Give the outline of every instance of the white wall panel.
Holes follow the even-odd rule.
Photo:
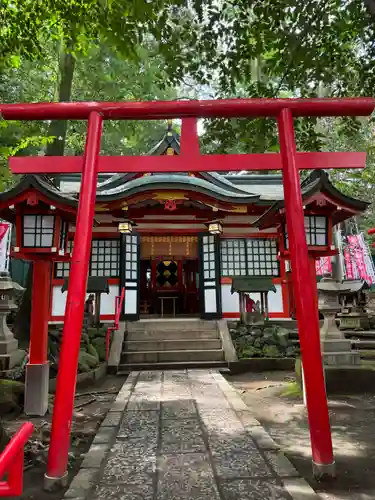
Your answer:
[[[65,312],[66,303],[67,297],[67,292],[61,293],[61,285],[57,285],[52,287],[52,316],[64,316]],[[119,285],[110,285],[109,288],[110,294],[101,294],[101,302],[100,313],[103,315],[110,315],[115,313],[115,298],[119,293]],[[85,300],[87,299],[89,294],[86,294]]]
[[[217,289],[205,289],[204,292],[205,308],[205,312],[208,313],[216,313],[217,311],[216,290]]]

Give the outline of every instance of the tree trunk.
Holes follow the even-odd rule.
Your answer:
[[[364,2],[371,16],[373,21],[375,21],[375,0],[364,0]]]
[[[30,321],[31,307],[32,285],[32,265],[30,267],[27,278],[26,289],[19,309],[15,321],[14,332],[18,340],[28,341],[30,337]],[[65,52],[62,47],[60,51],[59,63],[60,83],[59,82],[58,98],[59,102],[70,101],[71,97],[72,86],[75,66],[75,58],[72,53]],[[62,156],[64,152],[68,122],[66,121],[52,121],[49,128],[48,135],[57,137],[53,143],[48,144],[46,151],[46,156]]]
[[[66,102],[71,100],[71,93],[76,59],[73,55],[62,50],[60,56],[59,66],[60,78],[58,97],[58,102]],[[46,156],[62,156],[64,152],[68,123],[66,120],[59,120],[57,121],[52,121],[50,125],[48,135],[51,136],[55,136],[56,138],[52,143],[48,144],[46,151]]]

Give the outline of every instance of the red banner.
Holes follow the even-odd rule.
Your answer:
[[[0,223],[0,243],[1,243],[7,232],[9,227],[9,224],[5,223]]]
[[[352,256],[354,260],[360,278],[364,280],[368,281],[369,279],[364,258],[364,253],[362,248],[356,235],[351,235],[347,237],[350,256]]]
[[[354,279],[354,275],[352,263],[351,258],[350,251],[348,247],[345,247],[344,252],[344,256],[346,275],[346,279],[350,279],[348,280]]]

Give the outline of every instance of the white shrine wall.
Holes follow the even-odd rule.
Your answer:
[[[221,284],[223,318],[230,319],[236,319],[240,317],[239,297],[237,293],[231,294],[231,284]],[[269,292],[268,297],[268,305],[270,318],[288,318],[288,313],[284,309],[283,301],[282,284],[275,284],[276,292]],[[253,293],[249,295],[256,302],[261,300],[259,293]]]
[[[65,309],[67,297],[67,292],[62,293],[61,289],[63,285],[59,284],[60,285],[52,285],[52,297],[51,318],[50,323],[64,323]],[[119,294],[119,284],[109,285],[109,294],[101,294],[100,315],[102,321],[113,321],[115,312],[115,299]],[[90,294],[86,294],[86,300]]]

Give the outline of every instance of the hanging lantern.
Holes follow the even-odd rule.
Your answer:
[[[134,224],[135,225],[132,221],[128,220],[123,221],[125,222],[120,222],[118,226],[118,229],[120,233],[125,234],[131,234],[133,229]]]
[[[222,222],[218,220],[216,220],[209,222],[207,225],[209,233],[215,235],[219,235],[223,233],[223,226]]]

